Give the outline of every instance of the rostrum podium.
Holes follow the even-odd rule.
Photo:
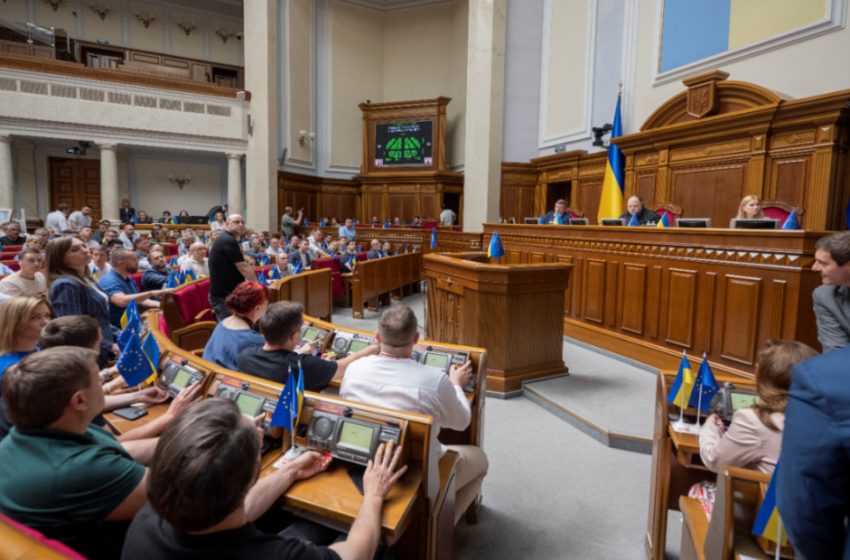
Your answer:
[[[424,256],[424,275],[427,280],[427,339],[454,344],[487,348],[489,355],[486,382],[488,392],[507,393],[520,390],[524,381],[568,372],[563,360],[563,317],[566,293],[573,265],[560,263],[501,265],[481,253],[431,253]]]

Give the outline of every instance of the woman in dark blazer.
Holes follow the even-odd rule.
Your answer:
[[[103,367],[108,360],[111,352],[118,354],[118,347],[114,342],[117,335],[109,321],[108,296],[99,288],[93,279],[90,270],[91,253],[82,240],[76,237],[65,236],[53,239],[46,247],[46,262],[45,267],[50,300],[56,317],[72,315],[87,315],[97,320],[100,326],[103,338],[100,345],[99,366]]]
[[[126,223],[130,222],[135,215],[135,209],[131,207],[128,199],[123,199],[121,204],[120,213],[120,220],[122,223]]]

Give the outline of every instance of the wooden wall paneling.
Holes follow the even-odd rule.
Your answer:
[[[440,212],[436,212],[435,197],[435,193],[422,193],[421,198],[421,208],[420,212],[423,220],[429,221],[438,218]]]
[[[811,157],[807,156],[802,157],[794,156],[782,158],[775,158],[771,160],[769,183],[765,195],[765,199],[780,200],[802,208],[805,203]]]
[[[547,262],[545,253],[532,251],[528,253],[529,255],[529,259],[528,264],[539,264]]]
[[[575,268],[570,278],[570,283],[565,294],[565,307],[564,311],[565,315],[571,315],[572,293],[572,286],[575,281],[576,275],[576,270]],[[574,260],[572,256],[556,255],[551,255],[554,257],[552,262],[557,262],[570,264],[574,264]]]
[[[589,221],[588,223],[592,225],[598,225],[597,217],[602,189],[602,182],[588,182],[582,181],[580,188],[580,196],[582,207],[579,209],[585,212],[585,216]]]
[[[698,273],[694,270],[689,270],[670,268],[668,273],[666,339],[668,343],[688,349],[694,349],[694,325],[696,306]]]
[[[773,296],[771,310],[771,318],[770,339],[782,339],[783,332],[782,325],[785,318],[785,303],[787,282],[782,280],[773,280]]]
[[[605,302],[605,315],[607,319],[609,327],[614,327],[616,324],[618,285],[619,262],[615,261],[608,261],[607,266],[605,290],[606,291]]]
[[[730,219],[734,218],[737,214],[739,204],[744,194],[744,185],[747,163],[741,163],[723,166],[710,166],[698,168],[674,169],[672,173],[671,200],[666,200],[681,207],[687,216],[710,218],[716,227],[726,227]]]
[[[753,195],[765,198],[764,190],[767,160],[767,153],[766,149],[767,141],[767,128],[753,132],[754,131],[750,131],[751,137],[749,141],[751,153],[748,164],[744,193],[746,196]],[[725,145],[737,145],[734,143],[728,143]],[[743,146],[743,139],[740,144]]]
[[[637,176],[637,194],[642,197],[645,206],[650,206],[655,204],[655,186],[656,176],[653,172],[652,174],[641,174]]]
[[[506,255],[507,259],[507,264],[522,264],[522,252],[517,250],[508,250]]]
[[[530,188],[522,188],[519,193],[519,209],[516,216],[516,224],[524,223],[524,217],[531,217],[535,216],[534,209],[534,190]]]
[[[715,331],[714,318],[714,311],[716,304],[716,280],[717,274],[714,272],[708,272],[704,275],[701,319],[698,326],[698,330],[701,334],[701,338],[702,342],[699,346],[703,352],[711,353],[713,332]]]
[[[401,194],[394,194],[390,193],[388,197],[389,218],[392,223],[397,217],[401,220],[403,215],[403,200]]]
[[[653,338],[658,339],[660,311],[661,304],[662,270],[662,266],[653,266],[651,270],[649,281],[649,296],[647,306],[648,310],[647,314],[648,328],[648,334]]]
[[[621,312],[621,319],[620,328],[640,336],[644,335],[644,329],[646,302],[647,266],[633,263],[624,263],[619,299]],[[629,293],[625,294],[625,286],[629,286]]]
[[[583,301],[584,299],[584,311],[583,318],[600,324],[604,323],[606,288],[606,261],[594,259],[587,259],[587,264],[584,271],[584,278],[583,282],[584,288]]]
[[[584,301],[582,288],[584,284],[583,279],[585,259],[577,256],[575,259],[575,267],[571,275],[570,288],[573,301],[571,305],[571,313],[574,318],[579,319],[583,314],[583,309]]]
[[[416,195],[406,195],[402,197],[402,220],[408,224],[412,223],[413,219],[417,213],[416,212]]]
[[[515,187],[503,187],[503,195],[500,207],[500,215],[505,220],[511,217],[515,217],[514,214],[518,206],[518,193],[519,189]]]
[[[724,313],[720,353],[722,357],[731,360],[749,365],[753,365],[755,361],[760,301],[761,278],[756,278],[727,275],[725,279],[725,293],[723,305]]]
[[[376,216],[383,221],[390,220],[388,213],[383,207],[383,195],[379,193],[374,193],[368,196],[371,201],[371,205],[368,216],[363,216],[363,221],[370,220],[375,216]]]

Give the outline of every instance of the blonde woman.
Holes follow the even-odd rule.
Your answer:
[[[756,195],[750,195],[743,198],[740,204],[736,219],[766,219],[762,208],[762,201]]]
[[[211,225],[211,232],[221,231],[226,229],[225,224],[224,213],[220,211],[215,213],[214,218],[210,225]]]
[[[49,323],[51,316],[51,310],[45,297],[34,297],[18,296],[5,301],[0,307],[0,379],[8,367],[17,363],[24,358],[38,350],[38,342],[42,329]]]
[[[53,306],[55,317],[61,317],[71,315],[87,315],[99,322],[103,339],[100,344],[99,366],[103,367],[109,359],[110,352],[118,354],[118,347],[114,342],[116,334],[110,324],[109,318],[108,295],[98,287],[91,274],[89,264],[92,259],[91,252],[78,237],[63,237],[54,240],[47,245],[45,267],[50,301]]]
[[[123,199],[121,204],[120,213],[120,217],[121,223],[126,223],[130,222],[135,215],[135,209],[131,207],[129,199]]]

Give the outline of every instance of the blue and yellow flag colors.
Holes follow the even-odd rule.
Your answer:
[[[408,254],[408,250],[407,245],[404,250],[403,254]]]
[[[407,221],[403,220],[402,225],[403,227],[406,226],[406,222]]]
[[[176,217],[172,217],[171,222],[174,225],[178,225],[178,221]]]
[[[160,352],[158,344],[154,338],[153,334],[149,332],[142,345],[142,350],[150,363],[152,370],[152,375],[145,381],[148,383],[152,383],[158,374],[158,368],[160,360]]]
[[[395,251],[394,256],[397,256],[398,254],[398,247]]]
[[[130,221],[134,224],[138,224],[138,218],[137,220],[136,216],[132,216]]]
[[[413,249],[414,254],[416,252],[418,252],[418,246],[414,246]]]
[[[494,232],[493,236],[491,238],[490,243],[488,249],[488,257],[497,259],[505,255],[504,249],[499,236],[498,232]]]
[[[208,217],[208,225],[211,225],[213,223],[213,219],[212,217]]]
[[[294,413],[293,408],[296,403],[295,398],[296,385],[290,368],[288,379],[282,391],[270,422],[270,427],[282,427],[292,432],[293,428],[292,422]]]
[[[795,211],[791,211],[788,217],[783,224],[781,229],[786,230],[796,230],[801,229],[800,223],[797,218],[797,215]]]
[[[600,224],[602,219],[619,217],[623,211],[625,178],[624,165],[625,160],[619,147],[611,141],[608,152],[608,159],[604,175],[602,193],[597,217]],[[620,96],[617,103],[611,138],[612,140],[622,135],[621,108]]]
[[[667,228],[671,227],[669,221],[667,217],[667,213],[663,212],[659,221],[656,227],[661,228]]]
[[[437,236],[436,229],[432,229],[431,240],[431,248],[436,248],[437,246]]]
[[[695,380],[695,386],[690,396],[688,406],[697,407],[703,412],[709,412],[711,401],[713,397],[719,389],[719,387],[708,362],[706,354],[704,353],[702,362]]]
[[[284,251],[286,254],[290,254],[290,246],[287,244],[284,249]]]
[[[184,278],[184,283],[190,281],[194,281],[198,280],[194,272],[191,268],[190,268],[186,270]]]
[[[268,278],[273,281],[281,279],[281,275],[278,266],[273,266],[269,272]]]
[[[305,218],[302,225],[305,227],[309,226],[309,221]]]
[[[357,253],[358,253],[362,252],[362,246],[358,245],[356,249]]]
[[[125,311],[120,320],[120,322],[122,329],[125,329],[130,321],[134,318],[140,323],[140,317],[138,309],[136,302],[133,299],[125,309]]]
[[[683,353],[682,361],[681,361],[678,372],[666,401],[677,405],[684,409],[690,401],[690,397],[695,383],[694,375],[690,364],[687,359],[686,354]]]
[[[358,260],[356,254],[354,254],[351,256],[350,263],[353,269],[358,263]]]
[[[541,214],[539,219],[538,222],[539,225],[543,225],[544,223],[544,216],[545,215]]]
[[[784,527],[781,522],[778,508],[776,502],[776,487],[777,473],[779,469],[779,463],[778,460],[766,493],[759,510],[753,528],[753,534],[763,537],[773,542],[779,543],[783,546],[787,546],[788,540]]]
[[[116,364],[118,372],[122,376],[129,387],[134,387],[144,382],[151,377],[152,373],[150,361],[143,351],[141,342],[139,336],[134,331],[127,342]]]
[[[118,346],[120,351],[123,351],[133,336],[138,336],[140,328],[140,324],[134,319],[128,323],[127,327],[120,332],[116,338],[116,343]]]
[[[168,278],[165,287],[167,289],[172,289],[179,286],[178,274],[174,270],[170,270]]]
[[[258,282],[266,286],[269,286],[268,281],[266,278],[265,274],[261,271],[257,276],[256,278]]]
[[[302,272],[303,268],[301,261],[297,261],[293,266],[293,274],[298,274]]]
[[[389,220],[388,220],[384,222],[383,227],[385,229],[390,229],[390,224]]]
[[[295,403],[294,418],[295,422],[294,426],[297,426],[304,399],[304,374],[299,360],[299,375],[295,395]]]
[[[640,226],[640,223],[637,217],[637,213],[633,214],[632,214],[630,219],[627,225],[631,227],[635,227]]]
[[[502,215],[500,214],[499,213],[498,223],[501,224],[503,223]]]
[[[96,267],[92,273],[92,278],[96,281],[100,280],[99,279],[99,276]],[[2,250],[2,246],[0,246],[0,250]]]
[[[319,223],[320,227],[326,227],[326,225],[324,219],[321,219]]]

